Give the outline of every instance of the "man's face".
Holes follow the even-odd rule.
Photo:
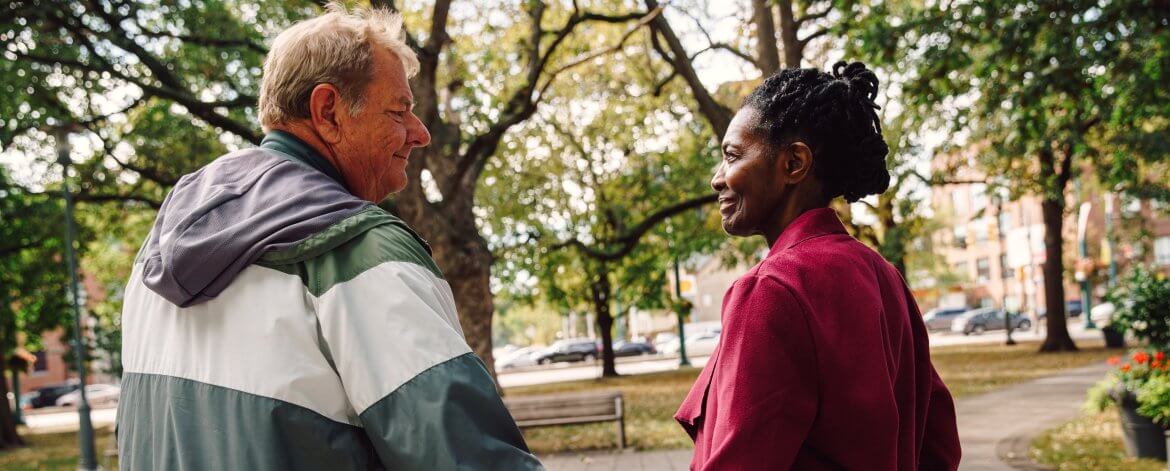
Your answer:
[[[373,61],[373,76],[364,93],[364,103],[360,112],[352,116],[347,112],[338,113],[341,135],[340,141],[334,146],[340,171],[348,188],[358,197],[376,203],[405,188],[407,184],[406,168],[412,148],[428,146],[430,140],[429,133],[418,117],[412,113],[413,99],[402,63],[395,54],[384,48],[374,46]]]

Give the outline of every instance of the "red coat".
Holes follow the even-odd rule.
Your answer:
[[[919,311],[901,275],[876,253],[848,235],[832,209],[808,210],[785,229],[765,259],[732,285],[723,301],[721,342],[675,416],[696,443],[691,470],[808,470],[831,469],[864,470],[952,470],[958,467],[960,453],[953,399],[930,363],[927,333]]]

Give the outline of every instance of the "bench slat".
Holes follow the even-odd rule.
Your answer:
[[[618,417],[611,415],[602,415],[600,416],[565,418],[521,421],[517,421],[517,425],[522,428],[561,425],[584,424],[590,423],[616,421]]]

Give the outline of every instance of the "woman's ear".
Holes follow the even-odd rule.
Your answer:
[[[797,141],[788,145],[788,151],[783,157],[784,170],[790,183],[797,183],[801,181],[810,174],[813,163],[813,158],[811,148],[803,142]]]

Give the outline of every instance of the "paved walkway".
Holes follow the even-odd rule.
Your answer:
[[[1085,399],[1086,390],[1103,377],[1109,366],[1101,364],[1070,370],[1058,375],[1012,386],[986,394],[964,398],[957,402],[958,423],[963,450],[963,458],[960,471],[992,471],[1022,469],[1030,470],[1043,469],[1028,461],[1027,456],[1032,438],[1039,433],[1077,416]],[[595,452],[541,457],[549,471],[637,470],[658,471],[686,470],[690,461],[691,450],[639,452]]]

